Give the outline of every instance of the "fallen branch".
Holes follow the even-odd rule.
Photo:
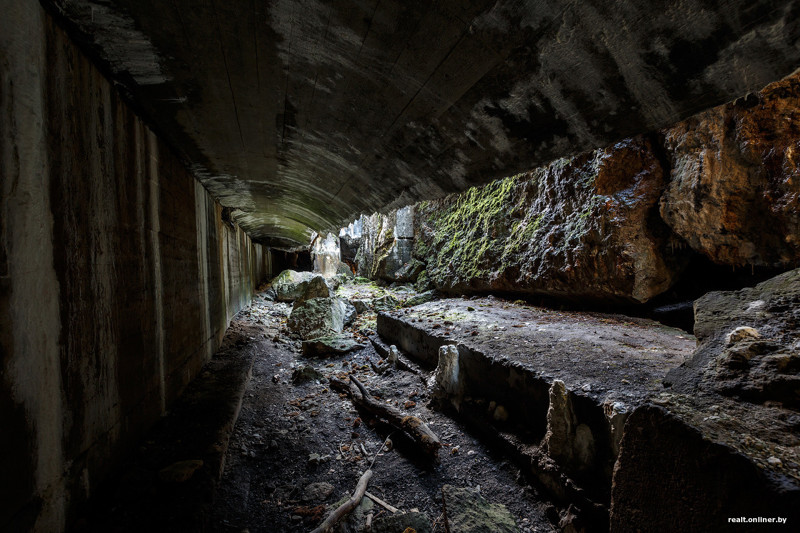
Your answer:
[[[381,375],[389,369],[389,365],[387,364],[383,366],[380,366],[372,361],[373,360],[369,360],[370,365],[375,373],[379,375]]]
[[[366,488],[373,473],[372,470],[367,470],[360,478],[355,490],[353,496],[328,515],[321,525],[310,533],[327,533],[343,518],[358,506],[366,491]]]
[[[341,393],[344,393],[351,397],[352,394],[349,386],[346,382],[332,376],[329,379],[329,385],[331,389]]]
[[[410,436],[428,453],[435,455],[442,446],[437,436],[422,420],[415,416],[405,414],[391,406],[374,400],[367,390],[352,374],[349,379],[359,390],[362,395],[351,394],[352,401],[369,412],[386,420],[393,426],[402,430]]]
[[[366,490],[365,495],[376,503],[380,505],[389,511],[396,514],[399,510],[378,497],[372,494]]]

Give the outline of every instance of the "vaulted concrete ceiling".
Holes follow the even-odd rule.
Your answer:
[[[356,214],[442,195],[677,121],[703,109],[738,97],[792,72],[800,63],[800,7],[796,1],[732,0],[639,1],[468,0],[43,0],[43,4],[101,61],[142,114],[191,166],[199,179],[254,239],[268,243],[308,242],[311,231],[336,227]]]

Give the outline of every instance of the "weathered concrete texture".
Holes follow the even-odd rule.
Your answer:
[[[695,302],[698,348],[692,358],[664,379],[673,386],[652,400],[656,404],[635,410],[626,423],[618,465],[614,475],[612,521],[613,531],[699,530],[708,531],[728,528],[727,517],[788,517],[791,524],[800,521],[800,419],[798,415],[800,356],[798,340],[800,297],[800,270],[792,271],[754,287],[734,292],[712,292]]]
[[[444,485],[442,489],[443,509],[443,518],[446,531],[466,533],[480,533],[490,531],[494,533],[519,533],[514,517],[504,505],[489,503],[479,493],[471,489]]]
[[[800,408],[800,288],[800,268],[778,276],[755,287],[733,292],[711,292],[695,302],[695,331],[699,344],[697,351],[689,362],[669,377],[678,389],[700,388],[758,403],[772,402],[795,409]]]
[[[288,328],[306,340],[335,335],[342,332],[344,326],[352,322],[357,314],[355,307],[344,299],[332,297],[316,297],[304,301],[294,306],[287,322]]]
[[[278,301],[291,302],[302,297],[313,280],[323,277],[318,274],[306,271],[299,272],[292,270],[283,270],[276,278],[271,281],[271,288],[275,291],[275,296]]]
[[[665,408],[649,405],[635,410],[628,419],[619,460],[616,467],[612,495],[611,532],[629,532],[763,530],[764,524],[730,523],[729,518],[783,517],[793,524],[800,522],[800,484],[769,465],[754,462],[729,441],[744,438],[732,425],[722,430],[719,423],[720,417],[740,416],[754,422],[765,413],[760,409],[742,409],[721,414],[727,409],[715,412],[695,410],[697,417],[687,418],[675,414],[670,407]],[[788,430],[785,420],[770,415],[767,423],[779,422],[775,429]],[[717,422],[703,423],[702,418],[716,417]],[[757,440],[754,445],[771,445]]]
[[[718,265],[782,268],[800,265],[800,170],[795,161],[800,120],[800,72],[767,87],[764,91],[694,117],[656,135],[623,140],[615,145],[440,199],[415,204],[413,258],[398,268],[398,252],[412,247],[409,238],[398,238],[399,217],[390,231],[398,211],[358,219],[366,237],[361,239],[358,256],[364,263],[361,274],[372,278],[417,280],[422,291],[430,285],[449,293],[497,291],[543,295],[581,300],[646,302],[694,273],[684,267],[700,253]]]
[[[612,474],[627,413],[661,390],[663,377],[692,353],[695,343],[692,336],[648,320],[590,313],[560,312],[505,302],[490,297],[468,300],[452,298],[378,315],[378,334],[420,362],[437,368],[436,379],[445,402],[469,417],[482,416],[502,430],[519,435],[533,474],[560,499],[571,499],[569,481],[559,479],[563,473],[589,491],[590,499],[607,506]]]
[[[671,161],[671,178],[661,202],[661,216],[692,248],[720,264],[786,267],[800,265],[800,116],[800,74],[770,85],[761,92],[692,117],[665,132],[667,153]]]
[[[386,213],[375,213],[370,216],[362,216],[353,224],[357,224],[357,233],[350,231],[351,224],[340,238],[342,261],[353,265],[360,276],[392,282],[402,282],[415,281],[424,265],[412,257],[414,242],[415,223],[414,206],[408,206],[400,209],[391,210]]]
[[[800,62],[800,18],[797,1],[754,0],[659,2],[620,1],[588,2],[493,0],[439,2],[283,0],[268,2],[144,2],[140,0],[43,0],[75,26],[75,33],[93,48],[165,136],[197,169],[205,184],[249,234],[258,239],[281,238],[307,244],[312,229],[335,228],[356,215],[433,198],[674,123],[701,110],[729,101],[789,74]]]
[[[310,250],[314,263],[314,271],[320,273],[324,276],[329,278],[341,273],[352,275],[352,271],[346,264],[341,261],[341,254],[339,242],[339,238],[330,233],[326,235],[318,235],[313,241],[311,245]]]
[[[438,289],[452,292],[475,291],[505,291],[600,300],[629,300],[643,302],[665,291],[676,280],[679,266],[669,253],[669,229],[658,220],[658,201],[664,186],[664,172],[649,140],[637,138],[569,160],[560,160],[546,167],[439,200],[419,204],[415,257],[427,261],[426,274]]]
[[[7,1],[0,26],[0,110],[4,126],[0,135],[0,166],[2,201],[0,210],[0,342],[1,363],[0,396],[4,446],[0,459],[0,530],[61,531],[81,502],[91,495],[117,461],[163,413],[216,350],[231,316],[248,302],[257,283],[267,274],[268,256],[239,229],[223,223],[221,206],[194,180],[181,163],[130,110],[113,87],[33,1]]]

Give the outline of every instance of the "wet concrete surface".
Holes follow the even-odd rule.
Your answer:
[[[678,366],[693,354],[696,343],[694,336],[686,332],[646,319],[609,314],[554,310],[491,297],[451,298],[382,314],[378,318],[378,333],[388,342],[394,344],[419,361],[434,366],[438,361],[438,347],[447,344],[459,345],[498,363],[519,367],[547,381],[562,380],[568,388],[593,399],[605,401],[610,399],[637,402],[662,389],[661,381],[668,371]]]

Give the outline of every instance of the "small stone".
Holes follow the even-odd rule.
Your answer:
[[[726,344],[729,346],[746,339],[759,339],[761,336],[757,330],[751,327],[745,326],[739,326],[730,332],[726,337]]]
[[[305,501],[316,502],[326,500],[334,491],[334,487],[332,484],[325,482],[318,482],[307,485],[304,489],[302,500]]]
[[[775,467],[781,467],[782,465],[782,461],[776,457],[772,456],[770,456],[767,460],[767,462],[770,466]]]
[[[323,377],[322,374],[310,365],[305,365],[299,368],[298,368],[293,371],[291,381],[297,385],[321,379]]]
[[[334,335],[303,341],[302,350],[303,355],[308,357],[317,356],[341,355],[352,351],[365,348],[367,346],[357,342],[353,337],[345,335]]]

